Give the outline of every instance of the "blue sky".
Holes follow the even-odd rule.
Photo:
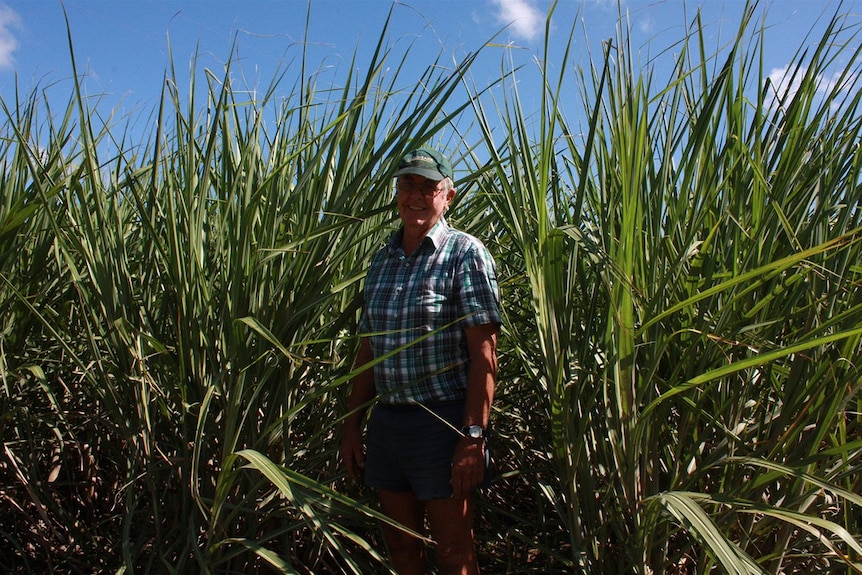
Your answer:
[[[192,57],[198,53],[197,70],[210,69],[219,77],[233,46],[238,51],[233,73],[250,92],[266,89],[279,66],[296,72],[303,42],[310,48],[311,66],[334,79],[345,73],[355,51],[362,62],[377,41],[388,13],[393,12],[389,40],[397,45],[413,44],[410,63],[417,77],[440,53],[450,62],[476,50],[508,23],[509,27],[495,41],[510,48],[493,48],[473,71],[478,84],[498,77],[503,56],[527,64],[541,54],[549,0],[311,0],[310,21],[306,27],[307,0],[65,0],[0,0],[0,95],[8,104],[14,97],[16,81],[19,93],[26,96],[37,87],[58,98],[53,107],[64,108],[71,90],[71,65],[63,7],[68,15],[76,60],[88,94],[100,94],[102,105],[126,115],[152,110],[158,103],[164,73],[172,58],[180,77],[187,77]],[[701,9],[708,40],[716,47],[734,36],[745,4],[742,0],[560,0],[552,20],[551,45],[562,46],[576,20],[575,59],[581,63],[590,53],[599,54],[601,40],[613,36],[621,8],[630,21],[633,41],[644,61],[653,61],[659,70],[667,59],[650,60],[683,36],[697,9]],[[832,0],[774,0],[757,5],[768,14],[766,66],[777,80],[818,19],[825,23],[840,3]],[[844,1],[841,11],[851,13],[857,26],[862,19],[862,0]],[[294,83],[287,80],[285,91]]]

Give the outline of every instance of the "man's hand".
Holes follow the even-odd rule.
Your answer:
[[[343,464],[350,477],[355,480],[360,480],[365,466],[365,455],[361,431],[350,426],[345,426],[340,449]]]
[[[468,495],[472,489],[481,483],[484,477],[485,468],[484,445],[484,439],[478,439],[463,437],[457,445],[453,459],[451,484],[456,497],[463,497]]]

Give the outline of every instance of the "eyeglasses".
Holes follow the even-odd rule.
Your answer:
[[[396,189],[398,193],[407,194],[413,191],[417,191],[426,199],[432,199],[442,192],[443,190],[439,188],[441,182],[437,182],[430,180],[421,181],[417,180],[406,180],[399,177],[396,181]]]

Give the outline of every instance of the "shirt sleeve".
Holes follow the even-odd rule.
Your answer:
[[[466,252],[460,267],[460,278],[459,303],[462,313],[462,327],[467,328],[487,324],[494,324],[498,326],[502,323],[499,289],[495,263],[489,251],[481,243],[475,242]]]

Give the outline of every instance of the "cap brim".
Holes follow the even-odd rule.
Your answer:
[[[414,174],[419,175],[431,180],[438,181],[442,180],[447,177],[435,169],[416,167],[406,167],[396,171],[393,175],[393,177],[409,174]]]

